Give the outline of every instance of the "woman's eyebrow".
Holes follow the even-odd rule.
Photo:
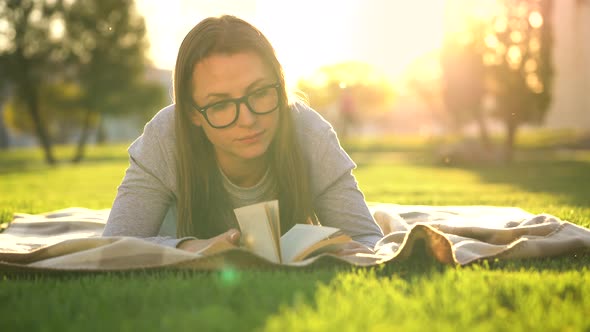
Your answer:
[[[214,98],[222,98],[229,97],[231,96],[227,93],[209,93],[206,97],[207,99]]]
[[[247,86],[246,90],[246,94],[251,91],[255,89],[257,87],[263,82],[269,80],[266,78],[259,78],[254,81]],[[212,93],[207,94],[205,98],[209,99],[214,98],[231,98],[231,94],[227,93],[212,92]]]
[[[260,78],[256,80],[249,85],[246,90],[248,92],[254,89],[262,83],[268,79],[266,78]]]

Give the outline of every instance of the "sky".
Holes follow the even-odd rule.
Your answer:
[[[247,20],[263,32],[273,45],[285,70],[288,82],[292,84],[301,78],[310,75],[321,66],[347,61],[361,61],[371,64],[388,77],[394,79],[402,74],[407,65],[420,56],[440,47],[443,35],[444,0],[298,0],[137,0],[138,11],[145,16],[150,44],[150,57],[158,68],[173,69],[179,46],[187,32],[201,20],[209,16],[232,14]]]

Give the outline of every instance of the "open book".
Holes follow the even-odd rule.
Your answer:
[[[316,254],[337,249],[343,244],[352,241],[350,237],[341,233],[338,228],[306,224],[297,224],[281,237],[279,210],[278,201],[274,200],[255,204],[235,209],[234,211],[241,230],[242,242],[244,246],[256,254],[276,263],[290,263],[297,262]]]

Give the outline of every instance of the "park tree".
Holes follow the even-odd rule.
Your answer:
[[[448,12],[453,14],[447,18],[445,37],[441,58],[441,65],[443,69],[443,92],[445,103],[459,124],[475,119],[479,125],[484,146],[490,146],[487,133],[482,105],[482,100],[486,95],[492,97],[494,101],[491,115],[500,120],[506,129],[504,149],[506,162],[512,160],[516,136],[519,126],[526,123],[537,124],[542,122],[549,106],[553,71],[551,61],[552,35],[551,16],[552,0],[500,0],[490,3],[475,2],[464,0],[448,0]]]
[[[39,93],[38,97],[41,113],[40,115],[44,124],[53,143],[66,144],[76,133],[76,128],[81,126],[83,119],[83,113],[79,101],[81,92],[78,84],[60,82],[58,83],[46,83],[39,87]],[[11,98],[5,105],[4,109],[6,125],[16,132],[31,134],[35,134],[35,127],[27,113],[22,111],[26,108],[25,102],[18,98]]]
[[[467,124],[475,122],[478,126],[480,137],[480,143],[483,148],[490,149],[491,145],[483,105],[484,98],[486,94],[486,72],[483,60],[484,46],[484,39],[488,22],[480,12],[482,9],[477,2],[462,0],[450,0],[446,2],[444,26],[445,32],[439,59],[441,68],[441,97],[446,110],[452,120],[454,131],[461,132],[462,128]]]
[[[62,136],[77,129],[81,131],[74,161],[79,161],[83,158],[85,146],[91,129],[97,127],[103,114],[127,114],[135,112],[147,113],[166,103],[166,90],[155,82],[146,82],[144,73],[147,63],[145,56],[147,45],[144,20],[136,11],[132,0],[27,0],[19,1],[13,0],[0,3],[0,86],[8,86],[11,93],[10,122],[17,125],[17,129],[29,131],[32,127],[43,148],[48,163],[56,162],[52,153],[51,130]],[[30,126],[24,124],[28,119],[20,114],[13,114],[25,110],[30,116]],[[60,87],[68,87],[67,91],[59,91]],[[70,94],[72,88],[78,92],[74,95]],[[67,97],[65,105],[63,97]],[[54,93],[53,97],[46,95]]]
[[[2,106],[6,101],[7,90],[6,85],[0,82],[0,150],[4,150],[9,148],[10,144],[10,138],[8,134],[8,130],[4,118],[4,109]],[[0,71],[0,77],[2,74]]]
[[[550,104],[553,73],[551,54],[552,44],[552,0],[501,0],[497,15],[493,17],[488,34],[485,38],[486,49],[483,57],[492,85],[491,89],[496,101],[496,105],[494,115],[502,121],[506,129],[505,151],[508,162],[512,159],[515,141],[519,126],[526,123],[538,124],[542,122]]]
[[[67,24],[64,43],[72,52],[77,81],[80,85],[82,92],[80,103],[85,112],[81,133],[73,161],[77,162],[83,159],[85,146],[92,128],[98,128],[102,117],[107,114],[121,115],[133,113],[152,111],[166,102],[166,92],[159,84],[146,82],[144,72],[148,63],[145,54],[148,46],[144,18],[137,13],[132,0],[77,0],[71,7],[66,17]]]
[[[417,58],[408,65],[403,76],[403,81],[408,91],[424,103],[433,120],[448,131],[456,132],[461,125],[457,120],[452,112],[448,112],[444,106],[442,80],[442,70],[440,62],[440,51],[432,51]]]
[[[34,126],[34,130],[45,153],[45,160],[51,164],[56,163],[52,151],[51,140],[42,117],[42,112],[39,100],[40,88],[44,83],[53,80],[63,61],[65,54],[60,44],[60,34],[63,29],[63,1],[55,0],[5,0],[0,3],[0,79],[0,86],[9,86],[15,97],[23,102]]]
[[[483,62],[482,53],[478,48],[478,44],[473,42],[461,44],[454,40],[446,40],[443,46],[441,54],[441,66],[442,70],[441,81],[442,89],[441,87],[442,99],[446,110],[450,113],[454,129],[459,132],[465,124],[475,121],[479,129],[481,147],[490,148],[490,141],[486,122],[484,114],[483,103],[485,92],[485,68]]]

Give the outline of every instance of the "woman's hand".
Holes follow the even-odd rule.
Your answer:
[[[239,245],[239,241],[241,235],[239,231],[235,229],[231,229],[215,237],[208,239],[193,239],[184,241],[179,244],[177,248],[191,252],[199,252],[208,247],[217,248],[212,250],[215,252],[220,251],[236,247]],[[213,252],[206,252],[210,254]]]
[[[350,242],[343,245],[341,249],[334,253],[337,255],[340,256],[346,256],[358,254],[374,254],[374,251],[370,248],[358,242],[354,241],[350,241]]]

